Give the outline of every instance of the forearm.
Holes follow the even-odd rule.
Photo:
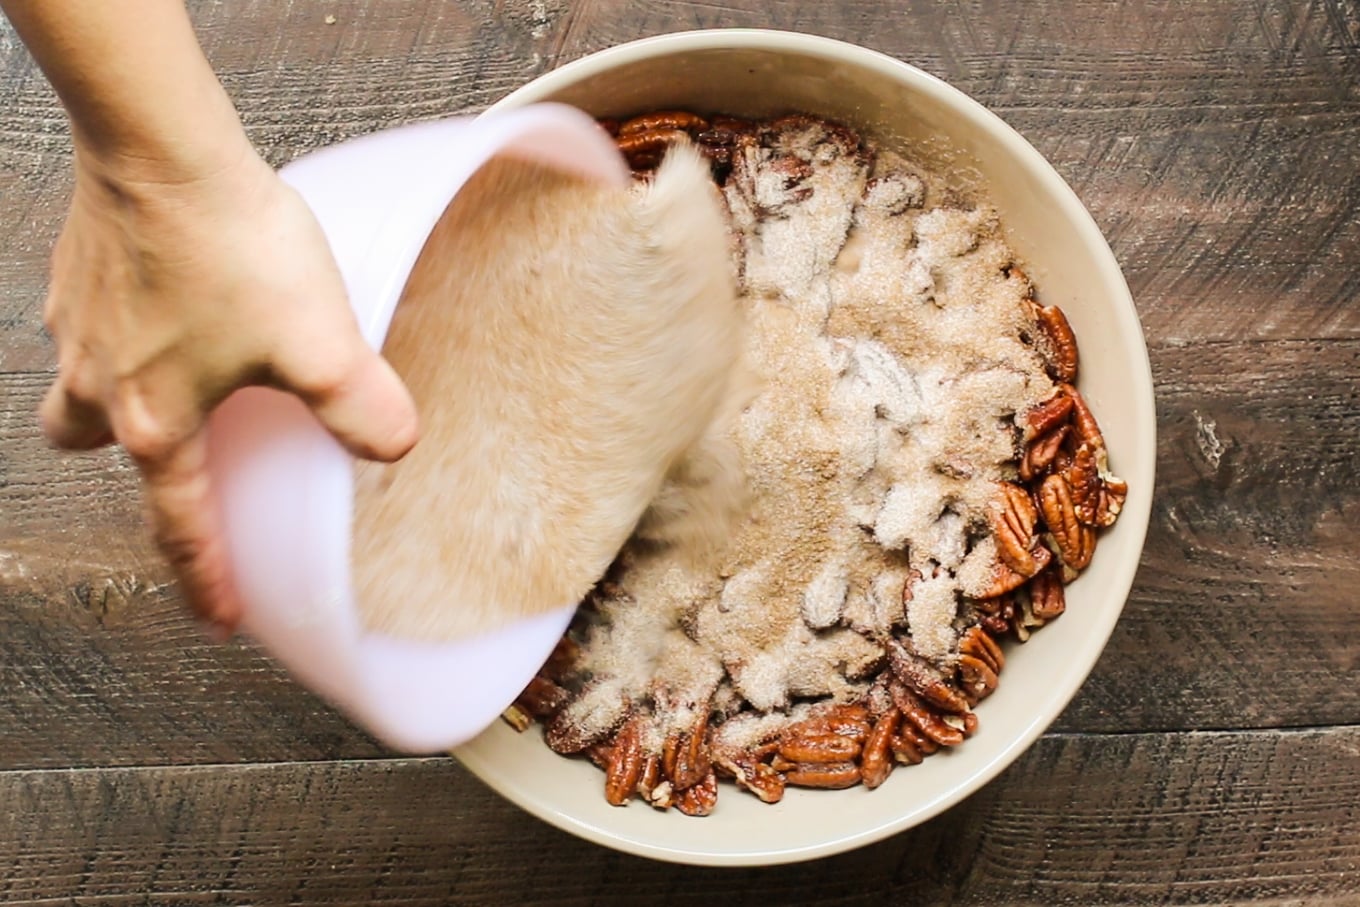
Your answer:
[[[0,0],[4,11],[58,93],[71,118],[77,152],[136,169],[145,167],[151,179],[194,178],[205,169],[225,165],[249,149],[236,114],[200,49],[181,0]]]

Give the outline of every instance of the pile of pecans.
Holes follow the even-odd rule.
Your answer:
[[[707,816],[716,804],[719,779],[726,779],[768,803],[780,801],[787,786],[829,789],[881,785],[898,765],[915,765],[938,750],[959,745],[978,730],[974,707],[994,691],[1006,659],[1000,642],[1011,635],[1020,642],[1065,610],[1064,588],[1091,562],[1099,531],[1114,524],[1128,492],[1126,484],[1108,472],[1108,453],[1099,426],[1077,387],[1078,357],[1074,333],[1060,308],[1028,299],[1034,327],[1027,339],[1043,356],[1056,392],[1018,418],[1017,480],[999,483],[989,523],[999,553],[992,584],[979,599],[965,599],[959,611],[962,628],[951,674],[916,653],[908,634],[879,639],[886,653],[880,670],[860,702],[816,704],[750,743],[750,735],[725,735],[723,726],[752,716],[725,714],[713,704],[699,704],[692,727],[669,735],[659,748],[646,745],[643,715],[626,715],[604,736],[589,737],[561,715],[577,695],[576,643],[567,636],[503,718],[520,732],[543,722],[547,744],[559,754],[587,757],[605,772],[604,794],[610,804],[623,805],[636,797],[659,809],[675,808],[686,815]],[[645,180],[674,142],[694,142],[707,155],[719,185],[727,180],[746,145],[757,145],[787,125],[810,122],[801,114],[759,121],[724,117],[705,118],[687,111],[662,111],[623,121],[602,121],[640,178]],[[824,124],[834,137],[859,145],[853,132],[835,124]],[[740,746],[726,739],[741,736]]]

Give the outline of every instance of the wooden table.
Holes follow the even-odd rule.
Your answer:
[[[1360,904],[1360,408],[1360,10],[1351,0],[1186,2],[794,0],[293,0],[204,0],[191,4],[205,47],[236,99],[253,138],[273,162],[382,126],[481,108],[532,77],[585,53],[644,35],[698,27],[762,26],[818,32],[883,50],[941,76],[1005,117],[1054,163],[1092,211],[1125,269],[1147,332],[1159,396],[1159,486],[1143,567],[1119,628],[1088,684],[1047,736],[994,784],[933,822],[858,852],[795,867],[723,871],[666,866],[600,849],[543,825],[493,795],[450,759],[394,759],[248,647],[213,648],[200,639],[141,532],[133,471],[117,452],[59,456],[44,448],[32,413],[53,372],[53,351],[39,324],[47,253],[61,223],[70,181],[68,136],[60,108],[7,26],[0,34],[0,656],[0,901],[9,904],[87,903],[700,904]]]

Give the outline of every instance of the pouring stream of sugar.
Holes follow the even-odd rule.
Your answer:
[[[393,467],[354,463],[295,398],[263,387],[241,390],[219,407],[210,424],[211,465],[223,510],[230,556],[246,610],[241,626],[301,680],[391,746],[425,753],[458,745],[491,723],[532,677],[568,624],[577,602],[606,568],[673,471],[703,448],[706,432],[728,392],[741,334],[723,220],[701,157],[685,148],[670,155],[645,193],[631,192],[628,169],[610,139],[584,113],[549,103],[474,119],[462,118],[389,130],[314,153],[285,167],[282,174],[308,201],[326,233],[366,339],[388,357],[411,389],[422,418],[422,441]]]

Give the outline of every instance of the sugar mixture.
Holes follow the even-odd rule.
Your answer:
[[[738,145],[724,189],[748,328],[745,356],[757,382],[755,396],[722,427],[743,458],[748,498],[726,546],[700,555],[638,539],[629,545],[589,602],[576,669],[587,684],[561,715],[587,738],[605,736],[627,712],[649,714],[649,748],[708,709],[726,717],[747,713],[718,731],[734,745],[763,736],[814,701],[858,701],[882,666],[889,636],[908,634],[916,653],[946,672],[955,668],[962,597],[979,595],[997,570],[997,552],[986,525],[999,480],[1014,480],[1019,438],[1016,417],[1055,392],[1042,358],[1024,336],[1034,324],[1025,303],[1030,287],[1016,268],[993,211],[952,197],[934,176],[895,154],[867,152],[853,135],[820,121],[793,119],[768,141]]]

